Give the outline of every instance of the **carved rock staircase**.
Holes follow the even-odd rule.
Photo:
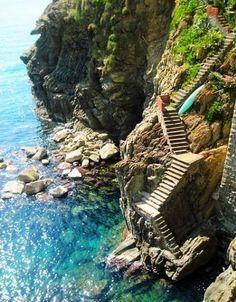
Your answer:
[[[182,121],[178,115],[175,109],[171,108],[172,107],[168,107],[162,112],[162,116],[163,122],[162,127],[165,128],[165,133],[167,137],[170,148],[172,153],[179,154],[189,152],[189,145],[186,136],[186,132],[185,127]]]
[[[164,174],[163,178],[161,182],[157,188],[150,194],[145,192],[140,192],[141,200],[133,205],[135,210],[142,216],[149,220],[154,229],[162,236],[165,241],[166,246],[177,258],[182,255],[181,251],[177,243],[176,243],[174,235],[167,225],[161,213],[161,206],[171,198],[173,194],[178,188],[184,176],[188,171],[190,167],[194,162],[199,161],[202,157],[198,155],[191,153],[187,153],[180,155],[172,155],[172,161],[171,165]]]
[[[171,101],[174,103],[174,107],[178,107],[196,88],[202,84],[206,78],[206,77],[217,64],[219,59],[222,58],[225,53],[231,48],[233,43],[234,43],[236,37],[236,33],[232,32],[232,31],[226,20],[225,20],[223,16],[218,16],[214,23],[225,36],[223,45],[221,47],[217,53],[208,58],[205,62],[200,65],[202,65],[199,71],[194,80],[193,79],[185,89],[181,89],[171,97]]]

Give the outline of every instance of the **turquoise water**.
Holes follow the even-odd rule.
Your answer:
[[[79,187],[68,199],[53,201],[39,200],[22,196],[9,200],[0,200],[0,302],[49,302],[105,301],[126,301],[195,302],[200,301],[206,284],[199,276],[191,278],[177,287],[170,283],[155,280],[146,275],[140,277],[126,278],[118,274],[112,274],[105,269],[104,260],[120,239],[123,223],[119,208],[119,193],[105,194]],[[0,155],[14,164],[19,170],[30,164],[25,161],[24,155],[20,150],[21,146],[49,144],[47,140],[51,125],[39,121],[33,112],[34,105],[25,68],[18,57],[32,44],[35,38],[29,35],[36,19],[48,2],[44,0],[0,0],[0,117]],[[8,173],[0,171],[0,190],[6,181],[16,178],[17,173]],[[55,173],[52,165],[48,168],[40,167],[44,176],[54,176],[56,182],[60,182]]]

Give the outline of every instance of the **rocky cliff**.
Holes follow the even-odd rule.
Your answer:
[[[151,98],[153,91],[152,82],[153,72],[164,50],[168,35],[168,30],[173,4],[173,0],[165,1],[118,1],[65,1],[55,0],[45,11],[37,23],[34,34],[40,34],[40,37],[32,48],[21,57],[27,65],[29,75],[33,83],[33,91],[38,100],[38,106],[45,106],[50,117],[58,121],[66,121],[73,116],[81,121],[86,125],[95,129],[106,129],[112,136],[123,138],[129,133],[137,122],[141,120],[142,108],[146,98]]]
[[[122,159],[117,165],[117,175],[121,190],[121,207],[129,235],[127,241],[108,260],[110,266],[133,262],[122,260],[122,250],[129,260],[139,261],[147,269],[157,273],[164,273],[173,280],[178,281],[209,261],[215,253],[222,252],[236,234],[223,223],[224,218],[221,210],[223,201],[219,195],[219,187],[222,177],[230,132],[236,92],[235,71],[236,53],[234,35],[229,35],[228,20],[207,16],[205,1],[155,1],[151,0],[115,1],[71,1],[54,0],[39,20],[33,33],[40,34],[38,41],[22,58],[27,65],[29,75],[33,83],[33,91],[37,99],[38,109],[41,113],[45,109],[50,118],[59,121],[73,120],[93,129],[107,131],[111,138],[119,139]],[[204,87],[198,95],[195,104],[190,111],[181,118],[177,115],[174,100],[178,101],[203,83]],[[169,120],[165,121],[164,113],[156,105],[156,97],[161,94],[171,95],[170,112]],[[153,196],[158,187],[162,187],[157,198],[159,205]],[[176,149],[182,156],[174,156],[173,145]],[[221,6],[221,14],[225,14],[225,7]],[[210,14],[216,11],[211,9]]]

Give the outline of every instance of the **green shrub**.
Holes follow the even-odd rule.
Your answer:
[[[223,111],[222,105],[221,104],[219,100],[215,100],[217,101],[214,101],[208,110],[207,114],[206,115],[206,120],[210,123],[211,123],[218,119],[221,119]]]
[[[197,10],[200,6],[204,5],[204,0],[180,0],[178,4],[176,6],[173,12],[172,16],[171,29],[172,29],[177,26],[182,19],[189,14],[192,13]]]

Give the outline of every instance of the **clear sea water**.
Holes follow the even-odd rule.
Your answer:
[[[71,302],[84,301],[126,301],[197,302],[202,300],[203,291],[206,284],[200,276],[192,277],[176,286],[163,280],[158,281],[146,276],[127,278],[118,274],[113,274],[106,270],[104,264],[104,259],[120,240],[120,235],[124,226],[119,207],[119,193],[109,194],[99,193],[92,189],[88,190],[79,187],[76,193],[66,199],[54,201],[44,201],[22,196],[9,200],[0,200],[0,302],[56,302],[67,301]],[[48,0],[0,0],[0,151],[0,156],[13,163],[19,170],[28,165],[20,148],[24,146],[41,145],[49,144],[48,137],[51,130],[51,125],[41,122],[33,113],[34,103],[32,99],[30,86],[25,67],[19,58],[24,51],[31,46],[36,38],[29,35],[37,18],[48,3]],[[16,178],[17,173],[8,173],[0,171],[0,191],[6,181]],[[52,165],[48,168],[39,167],[44,175],[49,176],[56,175]]]

